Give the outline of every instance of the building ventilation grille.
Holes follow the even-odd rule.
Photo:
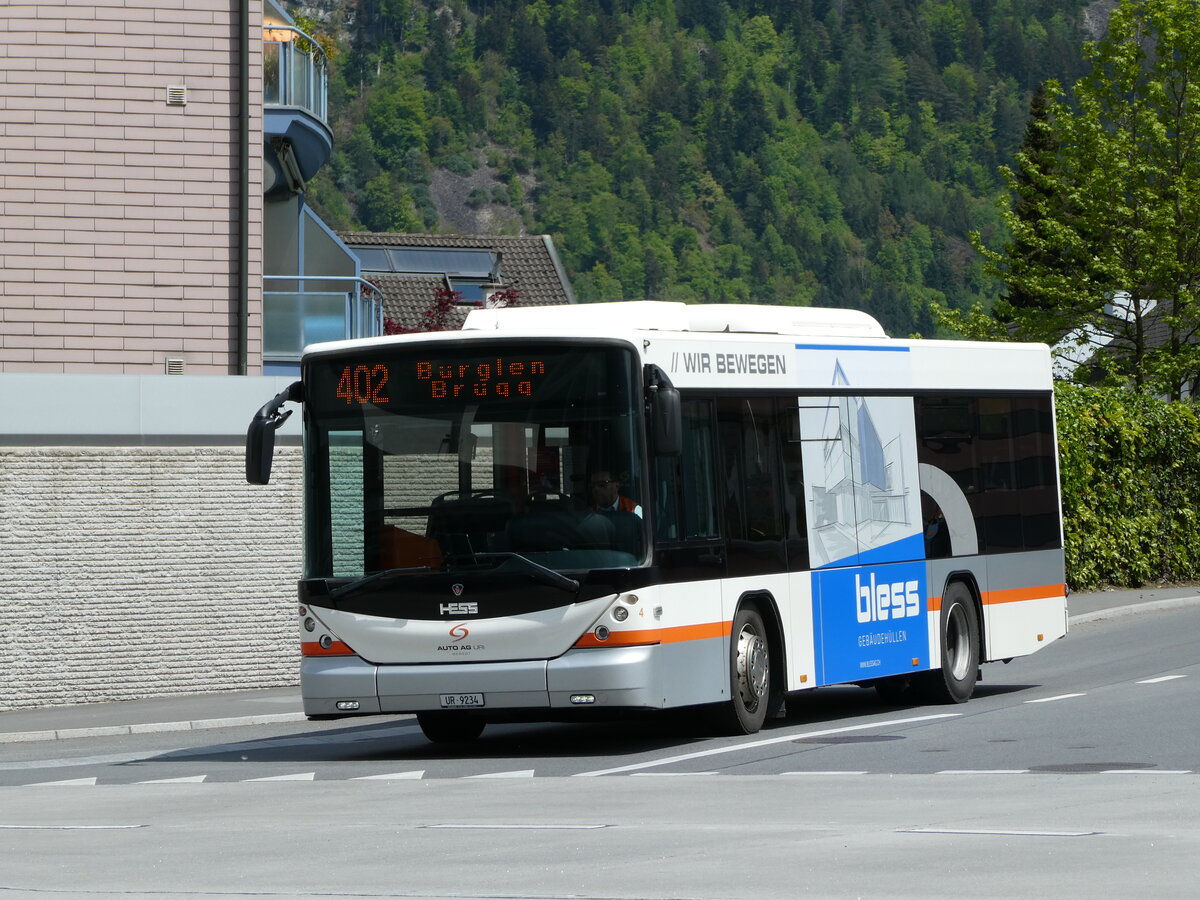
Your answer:
[[[185,370],[185,361],[181,358],[167,358],[165,362],[165,370],[167,375],[183,375]]]
[[[166,90],[166,101],[168,105],[182,106],[187,104],[187,90],[186,86],[168,86]]]

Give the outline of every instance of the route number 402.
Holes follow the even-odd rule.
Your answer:
[[[389,402],[386,389],[390,374],[387,366],[382,364],[371,365],[345,366],[339,379],[335,393],[338,398],[345,400],[347,404],[385,404]]]

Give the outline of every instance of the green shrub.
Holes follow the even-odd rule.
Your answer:
[[[1088,588],[1103,584],[1134,586],[1145,583],[1195,580],[1200,574],[1200,417],[1194,403],[1170,403],[1121,389],[1085,387],[1062,382],[1056,390],[1067,578],[1073,588]]]

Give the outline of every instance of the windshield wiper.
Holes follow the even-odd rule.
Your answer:
[[[334,600],[344,597],[349,594],[357,592],[367,586],[381,580],[402,575],[420,573],[427,573],[433,571],[430,567],[409,567],[388,569],[359,578],[347,584],[342,585],[329,591],[329,597]]]
[[[511,552],[488,552],[475,554],[475,559],[493,559],[504,560],[509,559],[517,561],[533,575],[545,583],[571,593],[576,593],[580,588],[580,582],[539,564],[517,553]]]
[[[515,560],[521,567],[542,582],[570,593],[577,593],[580,588],[580,582],[541,565],[519,554],[511,552],[473,553],[471,560]],[[380,581],[402,576],[437,571],[429,567],[390,568],[365,576],[330,590],[329,598],[334,601],[344,598]]]

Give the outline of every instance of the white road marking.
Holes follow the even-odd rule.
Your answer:
[[[908,724],[960,717],[962,713],[945,713],[925,716],[877,722],[797,734],[793,733],[721,747],[608,769],[581,773],[576,773],[575,777],[590,777],[628,772],[717,755],[736,752],[811,738],[871,729],[887,728]]]
[[[97,782],[97,776],[89,777],[37,783],[29,786],[94,786]]]
[[[294,781],[313,781],[315,778],[315,772],[310,772],[306,773],[298,773],[283,775],[248,779],[244,779],[242,783],[255,782],[271,782]]]
[[[121,825],[32,825],[0,824],[0,829],[11,830],[121,830],[136,829],[149,827],[145,824]]]
[[[201,775],[187,776],[171,778],[157,779],[136,782],[139,784],[171,784],[194,783],[203,783],[208,776],[203,774]]]
[[[466,777],[479,779],[490,778],[516,778],[533,777],[535,772],[532,768],[525,770],[518,770],[505,772],[485,773]]]
[[[1045,831],[1001,829],[966,829],[918,827],[917,828],[897,829],[897,833],[956,835],[998,836],[1049,837],[1069,837],[1096,836],[1103,833],[1094,831]]]
[[[1085,696],[1085,693],[1068,693],[1070,694],[1059,695],[1051,697],[1029,700],[1023,701],[1028,704],[1053,702],[1055,701]]]
[[[605,824],[473,824],[459,823],[443,823],[445,824],[420,825],[416,828],[433,829],[493,830],[593,830],[611,827]]]
[[[1173,675],[1168,675],[1135,682],[1139,684],[1156,684],[1164,682],[1187,677],[1185,674],[1177,674]]]
[[[423,778],[425,770],[413,770],[397,773],[372,775],[355,777],[349,780],[417,780]]]

